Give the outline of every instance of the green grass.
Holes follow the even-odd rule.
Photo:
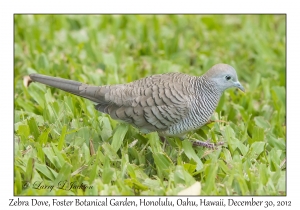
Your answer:
[[[286,82],[285,15],[88,15],[15,15],[14,72],[14,195],[175,195],[197,182],[201,184],[200,195],[286,195]],[[23,76],[34,72],[71,79],[90,84],[99,85],[126,83],[149,75],[170,72],[182,72],[197,76],[202,74],[213,65],[220,62],[230,64],[236,68],[240,80],[246,90],[245,94],[232,89],[225,92],[212,119],[221,119],[229,123],[212,123],[191,134],[191,137],[204,140],[211,138],[213,142],[224,141],[224,146],[214,150],[198,147],[192,147],[189,141],[170,138],[167,145],[160,142],[157,133],[141,134],[131,126],[114,121],[107,115],[96,111],[90,101],[41,84],[31,83],[27,89],[23,84]],[[72,181],[94,187],[90,189],[77,189],[65,190],[57,188],[63,181],[67,187]],[[53,189],[35,189],[40,181],[46,186],[55,185]]]

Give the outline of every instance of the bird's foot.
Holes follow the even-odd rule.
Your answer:
[[[216,149],[215,148],[224,144],[224,142],[219,142],[215,144],[214,143],[210,143],[210,139],[207,141],[206,142],[195,139],[192,139],[193,146],[200,146],[212,149]]]

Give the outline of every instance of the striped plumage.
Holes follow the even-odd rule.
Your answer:
[[[182,120],[170,127],[166,133],[166,135],[174,135],[183,134],[189,131],[197,129],[206,124],[209,120],[215,109],[218,104],[220,98],[222,94],[216,87],[215,83],[208,80],[204,77],[193,77],[191,83],[191,87],[194,91],[189,98],[190,109],[188,114]]]
[[[197,129],[207,123],[214,111],[222,94],[227,88],[234,87],[244,90],[238,80],[234,68],[226,64],[217,64],[203,75],[198,77],[180,73],[170,73],[150,76],[127,84],[97,86],[87,85],[74,81],[37,74],[31,74],[30,77],[33,81],[39,82],[71,93],[88,99],[96,103],[95,108],[101,112],[109,114],[114,119],[126,122],[136,127],[144,133],[156,131],[162,136],[180,136],[189,131]]]

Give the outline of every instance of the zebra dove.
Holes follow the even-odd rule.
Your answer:
[[[208,122],[216,107],[223,92],[228,88],[235,87],[243,91],[245,90],[238,80],[235,69],[231,66],[226,64],[216,64],[203,75],[198,77],[180,73],[170,73],[154,75],[126,84],[95,86],[85,84],[75,81],[38,74],[30,74],[31,81],[42,83],[88,99],[96,103],[95,108],[100,112],[109,114],[113,119],[122,121],[130,124],[139,129],[142,133],[157,132],[161,137],[168,136],[177,136],[183,138],[187,132],[194,130],[199,128]],[[214,144],[197,140],[192,144],[213,148]]]

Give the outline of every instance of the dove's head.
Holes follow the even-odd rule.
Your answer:
[[[212,81],[217,85],[218,89],[222,92],[229,88],[235,87],[239,89],[244,92],[245,90],[244,88],[238,80],[238,78],[235,69],[231,66],[227,64],[216,64],[203,75],[208,79]]]

